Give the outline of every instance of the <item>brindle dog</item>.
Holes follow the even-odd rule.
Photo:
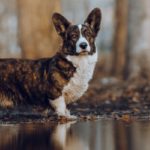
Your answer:
[[[97,35],[100,28],[101,16],[101,12],[99,8],[95,8],[88,16],[84,23],[79,25],[73,25],[65,18],[61,14],[55,13],[52,18],[56,30],[62,39],[63,43],[61,48],[55,56],[51,58],[46,58],[34,60],[22,59],[0,59],[0,107],[11,107],[22,104],[47,105],[51,104],[53,108],[54,108],[58,115],[66,116],[70,116],[69,112],[66,108],[66,104],[74,101],[80,98],[84,94],[88,87],[89,82],[92,77],[95,66],[97,59],[97,53],[95,44],[95,40]]]

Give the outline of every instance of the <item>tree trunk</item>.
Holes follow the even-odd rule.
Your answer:
[[[116,4],[115,17],[116,21],[115,28],[114,39],[112,55],[112,74],[115,75],[123,77],[126,77],[127,65],[127,59],[128,55],[127,46],[127,40],[128,26],[127,21],[128,23],[128,0],[116,0]]]
[[[0,0],[0,58],[9,57],[19,57],[20,55],[20,50],[18,45],[17,28],[17,17],[16,4],[16,0]]]
[[[150,1],[148,0],[130,0],[129,5],[130,6],[129,13],[129,51],[131,51],[131,61],[130,70],[132,70],[131,73],[131,77],[139,76],[139,75],[143,77],[148,77],[149,79],[150,75],[149,73],[150,71],[150,29],[149,31],[150,25],[150,10],[149,5],[150,7]]]
[[[22,57],[27,58],[31,58],[48,57],[52,55],[57,51],[59,46],[58,37],[54,29],[51,18],[52,14],[56,11],[59,12],[60,10],[60,0],[54,0],[56,1],[50,0],[44,0],[46,1],[38,0],[18,0],[18,4],[19,32],[20,44],[22,51]]]

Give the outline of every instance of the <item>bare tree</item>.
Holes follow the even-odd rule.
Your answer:
[[[127,61],[128,53],[127,48],[128,24],[128,0],[116,0],[116,4],[115,17],[116,21],[115,28],[114,41],[113,45],[112,58],[112,74],[114,75],[118,75],[122,77],[126,77],[127,64],[128,60]]]
[[[18,19],[19,25],[19,34],[20,44],[22,51],[22,57],[29,58],[35,58],[48,56],[53,55],[58,48],[59,44],[58,39],[58,37],[55,32],[53,26],[51,19],[52,13],[56,11],[60,11],[60,0],[54,0],[56,1],[50,0],[44,0],[46,1],[38,0],[18,0],[18,15],[19,21]]]
[[[150,77],[149,73],[150,71],[150,29],[149,31],[150,23],[150,11],[149,7],[150,5],[150,1],[148,0],[130,0],[129,3],[129,44],[129,50],[131,53],[131,66],[130,64],[131,75],[132,77],[139,76],[139,75],[143,77]]]
[[[6,57],[18,57],[20,56],[20,52],[17,41],[17,17],[16,4],[16,0],[0,0],[0,56],[1,58]]]

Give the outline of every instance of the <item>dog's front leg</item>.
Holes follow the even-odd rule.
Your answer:
[[[63,96],[60,96],[60,97],[54,100],[50,100],[50,103],[51,105],[54,109],[58,116],[66,116],[66,104]]]
[[[65,118],[72,119],[76,119],[76,117],[71,115],[70,116],[70,112],[66,107],[66,105],[65,100],[63,96],[60,96],[60,97],[54,100],[50,100],[50,103],[51,105],[54,109],[58,116],[67,117]]]

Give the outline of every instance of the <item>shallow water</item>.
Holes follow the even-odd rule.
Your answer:
[[[5,125],[0,125],[0,150],[150,150],[150,121],[140,121],[134,122],[130,124],[125,124],[124,122],[116,121],[106,121],[100,120],[102,121],[88,122],[84,122],[61,124],[55,125],[57,124],[41,124],[39,123],[35,124],[31,124]]]

